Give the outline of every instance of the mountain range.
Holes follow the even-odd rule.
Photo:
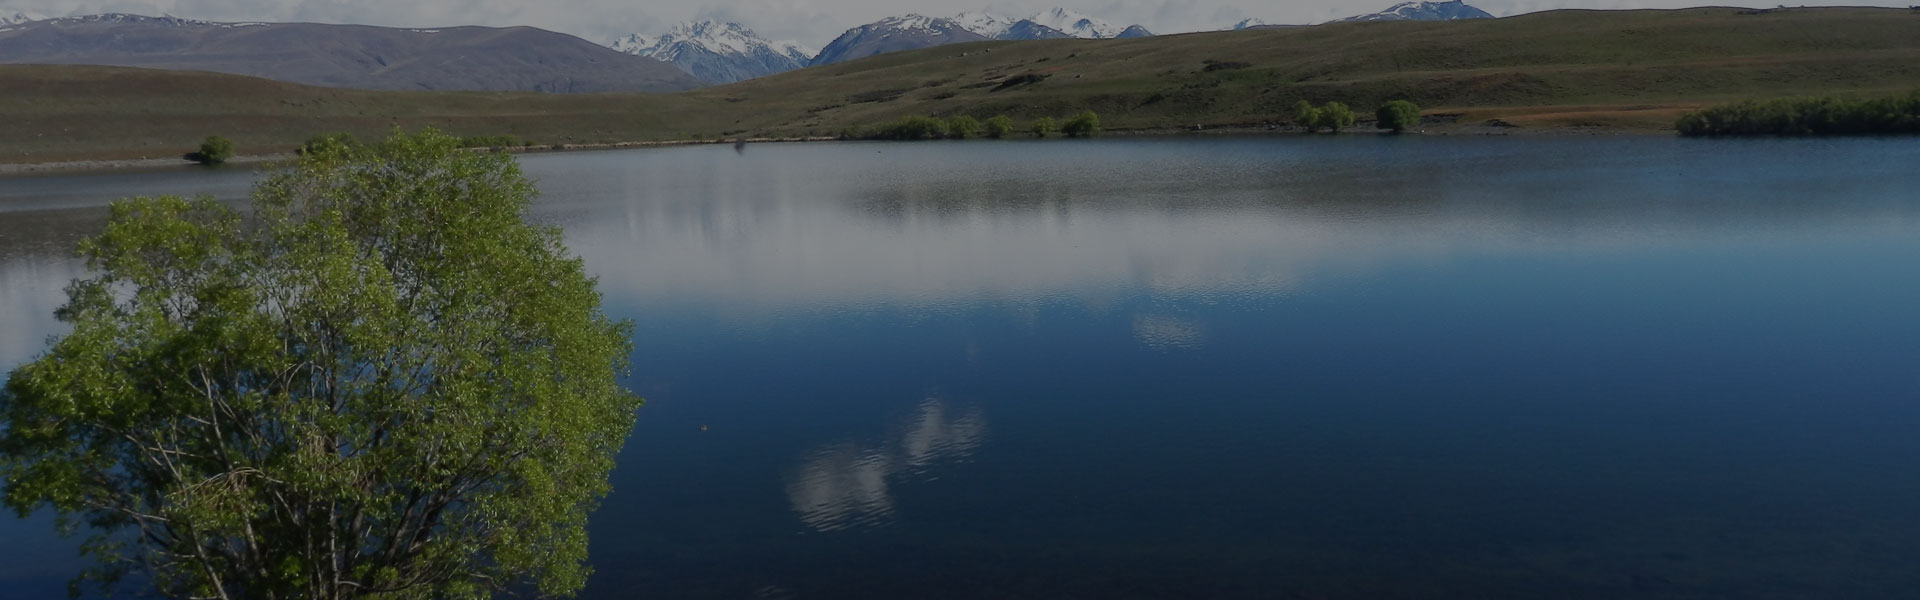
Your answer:
[[[121,14],[105,14],[29,21],[0,27],[0,64],[80,64],[205,71],[253,76],[309,85],[380,90],[536,91],[566,93],[634,91],[661,92],[699,87],[699,80],[659,60],[629,55],[571,36],[528,27],[413,29],[303,23],[225,23]]]
[[[1056,8],[1018,19],[985,12],[966,12],[946,19],[908,13],[849,29],[818,53],[798,43],[769,41],[741,24],[706,20],[682,23],[657,36],[632,34],[601,47],[571,36],[527,27],[412,29],[302,23],[225,23],[121,14],[54,18],[19,10],[0,9],[0,63],[87,64],[212,71],[324,86],[390,90],[510,90],[560,92],[672,91],[708,84],[726,84],[815,65],[833,64],[884,53],[950,44],[994,40],[1105,39],[1154,36],[1141,25],[1121,26],[1068,9]],[[1347,18],[1341,21],[1447,20],[1491,17],[1460,0],[1403,3],[1378,13]],[[1279,27],[1254,18],[1236,23],[1231,29]]]
[[[915,14],[889,18],[848,30],[823,49],[810,64],[824,65],[891,52],[957,43],[992,40],[1029,40],[1073,38],[1102,39],[1147,37],[1154,34],[1139,25],[1123,27],[1064,8],[1057,8],[1022,19],[1014,19],[985,12],[969,12],[945,19]]]
[[[817,52],[796,42],[771,42],[740,24],[704,20],[679,24],[657,38],[635,33],[611,43],[613,49],[627,54],[652,58],[670,63],[705,83],[724,84],[806,67]]]
[[[1451,0],[1436,2],[1407,2],[1396,5],[1378,13],[1357,16],[1339,20],[1343,22],[1368,21],[1444,21],[1452,20],[1493,18],[1492,15],[1478,8],[1465,4],[1464,0]]]

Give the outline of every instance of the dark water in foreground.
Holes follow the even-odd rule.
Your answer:
[[[637,321],[635,389],[649,399],[592,529],[596,574],[583,598],[1222,598],[1903,597],[1920,588],[1920,177],[1920,140],[1704,141],[1657,139],[1363,139],[847,144],[695,148],[525,157],[544,190],[537,217],[560,225],[601,281],[610,311]],[[64,249],[101,219],[100,202],[140,192],[245,193],[247,173],[181,173],[0,180],[0,366],[29,359],[49,334],[61,284],[81,271]],[[44,519],[0,523],[0,597],[57,595],[73,562]]]

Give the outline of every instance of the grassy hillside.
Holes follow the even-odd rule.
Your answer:
[[[174,155],[185,151],[207,133],[234,138],[243,153],[284,151],[312,133],[337,130],[375,137],[393,126],[436,126],[461,135],[510,134],[545,143],[585,143],[750,136],[831,135],[850,125],[872,125],[906,115],[1005,114],[1021,119],[1095,109],[1109,129],[1156,129],[1260,123],[1278,119],[1295,100],[1339,100],[1366,110],[1385,99],[1406,98],[1471,125],[1494,118],[1527,128],[1593,127],[1663,129],[1685,108],[1744,98],[1820,94],[1875,94],[1920,88],[1920,12],[1906,9],[1826,8],[1761,11],[1711,8],[1676,11],[1558,11],[1495,20],[1357,23],[1127,39],[973,43],[899,53],[676,94],[547,95],[508,93],[366,92],[305,87],[231,76],[84,67],[0,67],[0,110],[10,125],[0,139],[0,162]]]

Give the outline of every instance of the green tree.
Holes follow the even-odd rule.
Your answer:
[[[880,139],[907,140],[939,139],[950,135],[948,121],[939,118],[923,116],[911,116],[895,120],[881,126],[872,137]]]
[[[1355,115],[1348,106],[1338,102],[1329,102],[1319,109],[1320,117],[1320,124],[1330,128],[1333,133],[1338,133],[1341,129],[1352,126],[1356,119]]]
[[[1044,138],[1056,131],[1056,125],[1054,119],[1047,117],[1043,117],[1031,122],[1030,130],[1033,135],[1038,138]]]
[[[219,136],[209,136],[204,139],[197,152],[190,154],[188,158],[205,165],[215,165],[224,163],[232,158],[234,151],[234,144],[226,138]]]
[[[1098,134],[1101,129],[1099,117],[1094,111],[1085,111],[1068,120],[1060,129],[1064,134],[1071,137],[1090,137]]]
[[[997,139],[1006,137],[1013,131],[1014,125],[1012,119],[1004,115],[1000,115],[988,119],[985,124],[986,136]]]
[[[1417,125],[1420,120],[1420,108],[1410,101],[1402,100],[1393,100],[1383,104],[1376,110],[1377,128],[1399,133]]]
[[[1292,108],[1292,118],[1294,123],[1309,132],[1313,132],[1320,126],[1321,114],[1311,103],[1305,100],[1299,100]]]
[[[980,122],[973,117],[965,115],[959,115],[949,118],[948,123],[948,133],[952,138],[963,139],[979,135],[982,126]]]
[[[455,138],[430,132],[396,136],[372,148],[335,148],[309,155],[255,188],[249,217],[209,200],[137,199],[116,202],[104,232],[80,244],[94,277],[74,282],[57,316],[72,328],[43,355],[13,372],[0,396],[0,465],[6,505],[23,514],[44,507],[97,531],[87,549],[100,563],[89,574],[110,582],[136,569],[164,596],[225,599],[484,598],[509,586],[530,586],[545,595],[570,595],[587,578],[585,521],[600,498],[640,401],[616,384],[630,351],[630,324],[604,317],[594,281],[564,248],[557,228],[528,225],[524,215],[535,190],[508,155],[459,151]]]

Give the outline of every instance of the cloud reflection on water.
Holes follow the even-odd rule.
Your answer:
[[[788,479],[787,494],[794,511],[808,528],[819,531],[833,531],[887,523],[894,517],[896,508],[890,487],[895,479],[925,475],[936,464],[965,458],[986,439],[986,424],[978,408],[956,410],[940,399],[927,398],[888,440],[874,447],[847,442],[832,444],[809,453]]]

